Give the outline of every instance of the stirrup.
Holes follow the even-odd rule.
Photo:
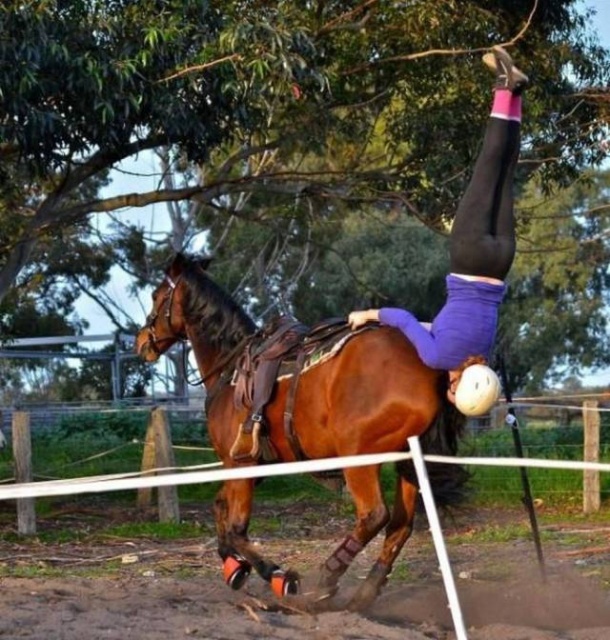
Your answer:
[[[230,450],[230,457],[237,462],[245,462],[256,461],[260,456],[260,438],[261,422],[255,422],[251,431],[246,431],[244,427],[244,423],[240,424],[238,434],[235,441]]]

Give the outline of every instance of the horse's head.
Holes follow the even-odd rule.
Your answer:
[[[183,302],[186,294],[183,273],[185,258],[182,254],[177,254],[165,273],[165,277],[152,294],[153,308],[147,317],[145,325],[141,328],[136,337],[135,349],[138,355],[148,362],[154,362],[176,342],[187,338]]]

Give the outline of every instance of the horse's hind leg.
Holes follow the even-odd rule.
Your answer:
[[[329,557],[321,569],[317,593],[318,601],[332,596],[336,592],[339,579],[347,570],[357,554],[373,539],[388,521],[389,515],[383,496],[379,480],[380,466],[374,466],[346,469],[344,471],[347,486],[354,500],[356,510],[357,522],[353,532],[345,538]]]
[[[364,581],[348,604],[348,608],[355,611],[364,609],[375,600],[391,572],[394,562],[411,534],[414,517],[416,500],[418,491],[415,485],[398,476],[396,489],[394,506],[392,516],[386,528],[385,539],[380,555]]]
[[[245,479],[228,481],[223,484],[216,497],[214,504],[214,511],[218,543],[218,552],[223,563],[223,572],[226,583],[232,588],[236,590],[242,587],[249,575],[252,568],[265,580],[269,583],[276,594],[280,596],[297,593],[299,586],[298,574],[290,571],[283,571],[278,565],[263,558],[255,549],[249,540],[248,533],[253,501],[254,481]]]

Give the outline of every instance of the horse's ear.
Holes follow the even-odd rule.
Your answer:
[[[172,260],[168,269],[168,273],[172,273],[175,274],[180,273],[184,270],[188,263],[194,264],[196,263],[204,272],[208,268],[212,261],[212,257],[203,257],[196,259],[196,260],[186,254],[181,252],[177,252]]]
[[[181,252],[177,252],[171,261],[167,269],[167,273],[171,272],[182,271],[183,268],[187,261],[187,257]]]
[[[205,256],[207,257],[203,257],[199,260],[199,264],[204,271],[206,271],[212,262],[213,258],[209,256]]]

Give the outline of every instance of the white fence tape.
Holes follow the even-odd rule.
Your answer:
[[[374,454],[337,458],[329,458],[316,460],[222,469],[215,471],[204,471],[140,477],[127,477],[119,479],[114,478],[90,481],[86,478],[80,478],[82,484],[77,482],[49,481],[19,484],[0,487],[0,500],[33,497],[76,494],[81,493],[93,493],[150,487],[173,486],[238,479],[266,477],[302,473],[308,473],[352,467],[388,463],[410,458],[410,453],[389,453],[387,454]],[[153,473],[152,469],[147,474]]]
[[[601,413],[610,412],[610,407],[603,407],[597,406],[593,407],[589,407],[581,405],[573,405],[548,402],[537,402],[516,401],[509,403],[504,403],[498,406],[502,406],[515,408],[538,408],[564,410],[572,410],[581,413],[588,411],[593,411]]]
[[[590,470],[610,472],[610,463],[602,463],[578,461],[554,460],[530,458],[512,458],[500,457],[492,458],[470,457],[450,457],[434,455],[424,455],[425,462],[468,465],[523,467],[574,470]]]
[[[332,458],[265,465],[179,473],[165,473],[161,475],[150,475],[154,471],[148,471],[146,476],[132,477],[136,474],[76,478],[71,480],[47,481],[0,486],[0,500],[86,493],[95,493],[151,487],[185,485],[234,479],[255,478],[333,470],[354,467],[390,463],[411,458],[411,453],[398,452],[394,453],[360,455],[340,458]],[[450,457],[434,455],[424,455],[425,462],[470,465],[526,467],[532,467],[577,470],[594,470],[610,472],[610,464],[579,461],[568,461],[525,458],[508,458]]]

